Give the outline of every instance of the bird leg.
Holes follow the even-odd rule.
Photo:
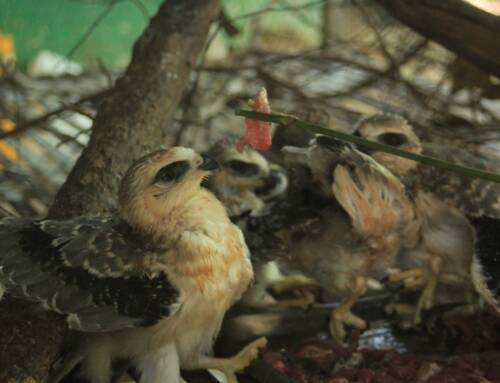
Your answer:
[[[408,279],[404,281],[404,287],[408,290],[419,290],[425,287],[426,283],[426,277],[422,276],[422,277]]]
[[[307,306],[315,302],[315,295],[310,291],[316,289],[320,286],[317,282],[303,275],[292,275],[284,277],[281,280],[270,283],[268,287],[272,292],[279,294],[283,294],[287,292],[299,291],[303,297],[278,300],[275,304],[279,307],[287,308],[294,307],[302,307]]]
[[[429,261],[430,270],[430,274],[421,293],[418,301],[416,307],[414,315],[414,325],[421,323],[421,314],[424,309],[427,310],[431,308],[433,304],[434,294],[437,285],[440,277],[441,268],[442,264],[442,259],[436,256],[432,256]]]
[[[445,284],[453,286],[458,286],[474,288],[473,287],[471,280],[461,276],[447,273],[442,273],[439,278],[439,282]]]
[[[250,364],[258,355],[259,350],[267,346],[267,338],[261,337],[245,346],[237,355],[229,358],[219,358],[206,356],[202,356],[195,361],[190,362],[187,365],[183,364],[181,368],[188,370],[207,369],[213,369],[221,371],[226,377],[228,383],[238,383],[236,372],[240,372],[250,365]]]
[[[389,275],[389,282],[395,283],[400,282],[407,283],[407,281],[416,280],[418,280],[425,276],[425,270],[422,268],[413,268],[415,269],[411,269],[394,273]]]
[[[391,314],[395,314],[398,316],[403,316],[414,315],[415,311],[415,306],[411,304],[401,303],[389,303],[384,306],[384,310],[386,314],[391,315]]]
[[[343,301],[341,305],[332,311],[330,319],[330,332],[333,337],[340,340],[344,339],[346,335],[345,324],[359,329],[365,329],[367,325],[365,321],[351,312],[352,306],[356,303],[360,296],[366,292],[366,279],[363,277],[357,277],[353,288],[349,297]]]

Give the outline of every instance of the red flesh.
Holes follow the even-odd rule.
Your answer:
[[[245,118],[246,132],[237,142],[236,146],[237,150],[241,152],[245,145],[249,144],[256,150],[266,151],[270,148],[272,143],[271,130],[271,123],[269,122],[261,121],[249,118]],[[268,115],[271,111],[265,88],[261,88],[257,93],[254,100],[253,110],[257,112],[268,113]]]

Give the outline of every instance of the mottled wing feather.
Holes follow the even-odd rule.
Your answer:
[[[42,221],[34,222],[22,219],[7,219],[0,222],[0,281],[10,294],[37,302],[47,309],[66,315],[71,328],[84,331],[110,331],[122,328],[151,325],[170,314],[178,299],[178,292],[163,273],[152,276],[145,275],[140,263],[145,254],[144,244],[137,240],[124,223],[115,218],[94,218],[80,217],[69,221]]]
[[[469,219],[472,225],[474,226],[476,235],[475,250],[475,255],[481,265],[481,269],[488,288],[498,301],[500,294],[500,220],[488,218],[489,217],[474,218],[470,217]]]
[[[418,183],[426,190],[434,193],[446,202],[458,208],[469,216],[478,217],[484,216],[494,218],[500,218],[500,184],[477,178],[473,178],[460,175],[456,173],[442,170],[429,165],[420,165],[415,175],[418,179]],[[424,154],[462,165],[500,173],[500,165],[473,155],[470,153],[460,148],[434,144],[426,144],[424,147]]]

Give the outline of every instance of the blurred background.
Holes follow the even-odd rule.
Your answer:
[[[424,140],[457,143],[498,164],[500,157],[500,138],[498,127],[500,116],[500,90],[497,79],[397,21],[373,0],[254,0],[224,0],[222,14],[212,28],[196,68],[186,86],[172,126],[165,126],[165,145],[180,144],[204,150],[221,137],[240,135],[244,129],[243,119],[234,116],[234,109],[245,105],[261,86],[266,86],[273,110],[293,113],[304,119],[335,129],[349,132],[361,117],[380,111],[401,114],[412,122]],[[37,0],[4,1],[0,19],[0,209],[11,214],[43,217],[55,193],[88,141],[93,119],[100,102],[128,64],[134,43],[163,0],[44,0],[42,7]],[[491,14],[500,15],[500,2],[496,0],[469,0],[473,5]]]

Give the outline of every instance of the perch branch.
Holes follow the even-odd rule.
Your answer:
[[[488,73],[500,77],[500,53],[497,42],[500,38],[500,28],[499,17],[483,11],[461,0],[375,0],[382,6],[390,12],[393,16],[419,33],[441,44],[455,53],[473,63]]]

